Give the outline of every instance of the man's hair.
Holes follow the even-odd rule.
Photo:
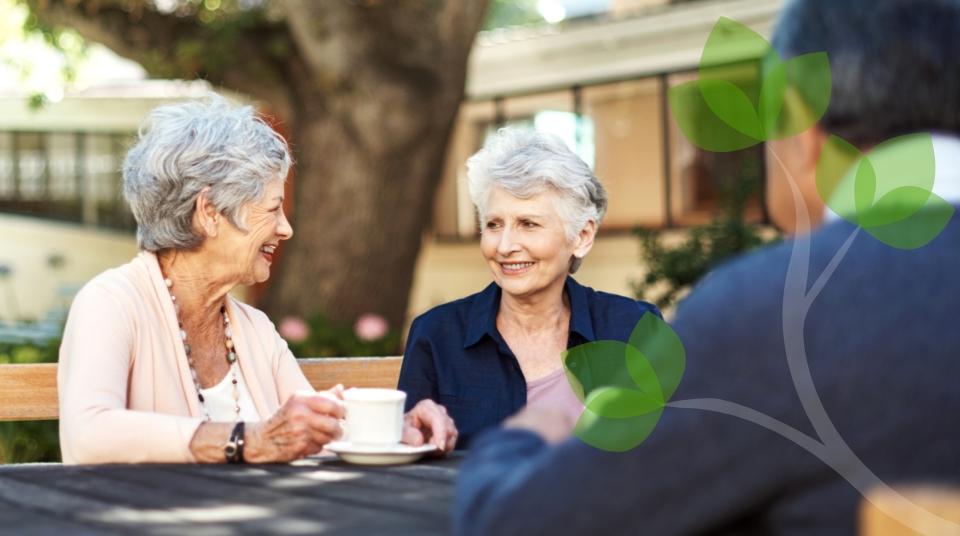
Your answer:
[[[892,137],[918,131],[960,132],[960,0],[790,0],[780,14],[772,44],[784,59],[810,52],[826,51],[831,62],[832,94],[828,109],[820,122],[824,130],[857,145],[871,145]]]

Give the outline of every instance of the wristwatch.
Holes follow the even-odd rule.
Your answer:
[[[241,421],[236,423],[224,448],[224,454],[228,463],[244,463],[243,449],[244,447],[244,437],[245,423]]]

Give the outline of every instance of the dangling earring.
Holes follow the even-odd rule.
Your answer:
[[[567,273],[573,274],[578,270],[582,263],[583,257],[573,254],[570,261],[570,265]]]

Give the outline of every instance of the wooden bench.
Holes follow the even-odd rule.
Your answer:
[[[50,420],[58,418],[58,398],[56,380],[57,364],[10,364],[0,365],[0,421],[35,420]],[[354,357],[348,358],[298,359],[306,377],[316,389],[326,389],[339,383],[349,387],[377,387],[396,388],[401,362],[401,357]]]

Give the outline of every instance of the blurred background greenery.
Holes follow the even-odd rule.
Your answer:
[[[756,147],[722,155],[722,159],[714,163],[714,177],[717,194],[717,206],[711,222],[703,225],[692,226],[680,241],[668,242],[663,229],[638,227],[635,232],[640,242],[641,261],[648,269],[645,276],[632,282],[635,297],[656,303],[660,309],[671,313],[681,300],[704,275],[724,261],[748,251],[778,241],[782,236],[775,228],[748,219],[749,211],[759,209],[763,186],[763,148]]]
[[[0,463],[51,462],[60,462],[60,455],[58,437],[58,421],[19,421],[15,422],[0,422]],[[60,342],[58,338],[41,343],[22,343],[0,342],[0,364],[56,363]]]

